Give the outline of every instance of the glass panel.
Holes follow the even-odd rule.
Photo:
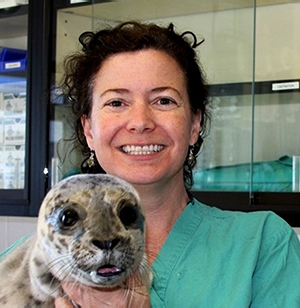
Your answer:
[[[300,115],[299,92],[291,92],[268,93],[255,95],[254,132],[254,149],[253,164],[242,160],[248,157],[251,143],[252,95],[239,95],[215,97],[214,125],[210,135],[212,152],[205,151],[200,159],[205,159],[205,155],[212,155],[212,160],[217,162],[216,166],[195,170],[195,189],[202,190],[249,191],[280,192],[292,192],[292,181],[293,157],[299,153],[300,145],[299,131]],[[273,87],[270,82],[268,88]]]
[[[300,140],[299,136],[300,126],[300,103],[299,92],[291,92],[293,93],[263,94],[255,96],[255,113],[254,117],[255,121],[254,134],[254,166],[253,171],[254,185],[253,189],[256,191],[269,191],[292,192],[292,156],[300,154]]]
[[[82,158],[81,154],[73,148],[70,142],[73,132],[72,125],[73,125],[71,116],[72,114],[71,108],[60,95],[60,89],[55,85],[59,84],[62,73],[62,62],[67,55],[79,49],[79,45],[78,38],[81,33],[92,30],[92,11],[93,5],[85,6],[84,13],[76,15],[76,6],[88,1],[76,1],[72,0],[68,8],[57,10],[56,15],[56,29],[57,33],[56,50],[56,73],[54,79],[54,83],[52,91],[52,105],[54,110],[50,128],[51,134],[52,153],[51,170],[51,186],[52,186],[66,176],[80,172],[80,165]]]
[[[243,96],[234,96],[235,88],[252,87],[241,77],[242,84],[226,86],[221,84],[218,93],[223,91],[226,95],[214,97],[215,106],[214,115],[214,121],[211,134],[211,153],[205,151],[203,153],[213,157],[213,166],[206,164],[205,155],[200,156],[199,169],[195,171],[195,189],[200,190],[282,192],[299,191],[299,167],[296,162],[300,152],[299,126],[300,122],[299,79],[299,36],[300,22],[298,17],[300,12],[300,1],[257,1],[256,13],[255,50],[255,81],[254,90],[256,95],[253,97],[246,91]],[[207,165],[203,170],[200,167]],[[237,40],[236,45],[240,45]]]
[[[249,191],[251,180],[251,145],[252,123],[252,95],[243,94],[245,95],[219,96],[212,97],[213,107],[213,113],[211,130],[209,135],[204,142],[204,146],[203,150],[199,156],[196,170],[194,170],[194,190],[221,191]]]
[[[300,39],[300,22],[299,18],[300,10],[300,1],[291,1],[293,2],[260,7],[257,11],[256,50],[255,78],[259,83],[268,85],[261,95],[255,95],[254,122],[254,166],[262,166],[259,173],[260,177],[254,188],[259,191],[272,191],[293,192],[293,156],[300,156],[300,98],[299,94],[300,64],[299,57]],[[299,189],[300,182],[295,177],[294,190]]]
[[[0,189],[24,189],[25,167],[26,117],[26,79],[27,57],[27,6],[20,6],[6,7],[6,3],[11,1],[6,1],[0,3]]]

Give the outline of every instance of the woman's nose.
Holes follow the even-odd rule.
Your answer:
[[[132,132],[143,133],[141,132],[149,131],[153,130],[155,127],[155,125],[152,111],[150,106],[144,103],[140,103],[138,104],[134,104],[131,109],[130,112],[127,127],[128,130]]]

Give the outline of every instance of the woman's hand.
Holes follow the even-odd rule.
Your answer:
[[[62,283],[62,286],[65,292],[72,301],[68,300],[67,298],[56,298],[55,303],[55,308],[72,308],[77,306],[71,303],[73,302],[80,306],[86,308],[102,307],[135,308],[149,308],[150,304],[148,292],[147,288],[144,286],[136,286],[133,288],[123,288],[119,287],[113,288],[96,288],[84,286],[80,284],[68,283]]]

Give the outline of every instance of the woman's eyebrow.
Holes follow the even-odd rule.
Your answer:
[[[181,92],[176,89],[176,88],[169,86],[165,86],[161,87],[157,87],[150,90],[150,93],[155,93],[153,94],[159,93],[170,90],[176,92],[177,95],[181,98],[182,98]],[[100,97],[102,97],[111,92],[113,93],[122,94],[127,94],[131,91],[125,88],[111,88],[113,89],[108,89],[101,93]]]
[[[100,98],[101,97],[111,92],[121,94],[127,93],[131,92],[127,89],[121,88],[111,88],[113,89],[109,89],[105,90],[102,94],[101,92]]]
[[[165,86],[163,87],[158,87],[151,90],[152,93],[158,93],[163,92],[167,90],[171,90],[176,92],[179,97],[182,98],[182,96],[180,92],[180,90],[179,92],[176,88],[169,86]]]

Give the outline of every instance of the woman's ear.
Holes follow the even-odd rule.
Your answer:
[[[81,122],[83,129],[84,134],[86,138],[87,143],[90,149],[93,150],[94,148],[93,136],[91,124],[91,119],[85,115],[81,117]]]
[[[194,145],[197,141],[198,140],[201,129],[201,123],[202,115],[201,110],[197,110],[199,111],[195,114],[192,114],[192,123],[191,130],[190,145]]]

